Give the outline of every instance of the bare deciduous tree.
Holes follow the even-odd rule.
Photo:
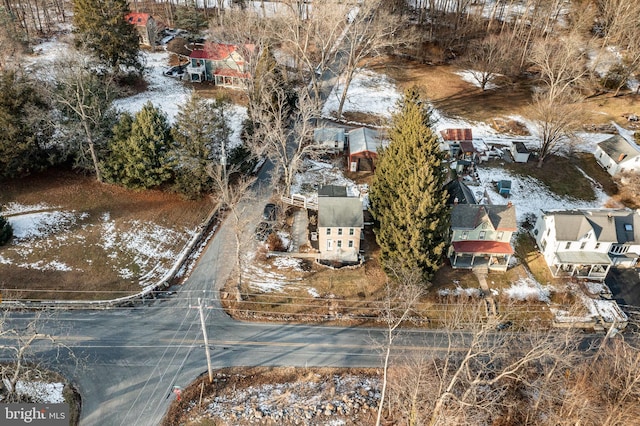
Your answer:
[[[403,37],[408,37],[408,33],[400,32],[402,24],[398,16],[392,15],[387,8],[382,7],[382,0],[367,0],[359,3],[349,16],[349,22],[342,41],[341,53],[343,57],[344,64],[341,68],[342,90],[339,100],[337,116],[342,117],[344,105],[348,95],[349,87],[358,70],[367,65],[367,60],[371,59],[378,55],[385,53],[388,49],[400,46],[409,40]]]
[[[549,99],[554,100],[571,94],[578,83],[586,74],[587,70],[584,55],[582,52],[582,42],[575,34],[561,39],[541,39],[534,45],[531,59],[538,71],[545,90]]]
[[[573,136],[580,123],[583,114],[580,104],[574,102],[570,97],[565,95],[553,97],[548,93],[535,95],[530,108],[530,117],[535,123],[538,133],[539,144],[538,149],[538,167],[541,168],[545,160],[549,155],[556,153],[564,147],[563,142],[568,142]]]
[[[100,76],[89,65],[89,58],[78,53],[62,58],[55,68],[55,82],[50,93],[59,106],[68,128],[73,132],[73,128],[78,125],[86,143],[81,143],[76,155],[82,160],[85,149],[88,150],[97,181],[102,183],[102,178],[98,153],[98,147],[104,140],[103,136],[112,123],[106,122],[109,110],[116,95],[116,87],[110,76]]]
[[[415,269],[410,271],[403,267],[395,268],[391,267],[390,269],[395,276],[397,283],[386,282],[386,296],[384,300],[384,306],[382,314],[382,318],[386,326],[386,340],[383,346],[383,377],[381,395],[377,413],[376,426],[381,424],[383,409],[386,397],[386,392],[388,380],[388,373],[391,353],[393,348],[394,342],[399,332],[399,327],[409,320],[419,300],[423,293],[421,283],[422,275],[419,270]]]
[[[34,349],[36,345],[49,344],[54,350],[54,356],[62,356],[63,351],[73,358],[73,353],[64,345],[52,336],[42,332],[43,324],[51,319],[41,311],[36,312],[30,319],[17,321],[10,318],[11,312],[6,310],[0,319],[0,354],[5,362],[0,365],[0,377],[4,386],[3,402],[22,402],[23,398],[17,391],[17,385],[20,380],[29,380],[40,379],[45,376],[48,370],[44,364],[44,360],[39,357]],[[51,365],[56,360],[49,357],[46,361]]]
[[[314,157],[326,151],[327,148],[312,144],[313,124],[318,115],[316,104],[305,90],[298,90],[296,104],[291,107],[289,96],[284,88],[271,85],[264,86],[260,92],[259,107],[254,109],[253,116],[256,126],[250,145],[255,155],[267,157],[274,165],[273,178],[277,181],[281,179],[283,187],[278,190],[281,194],[289,195],[295,174],[300,171],[304,159],[308,157]]]
[[[490,35],[481,40],[475,40],[470,42],[465,61],[462,62],[469,67],[474,78],[478,83],[483,91],[486,90],[488,84],[497,76],[510,68],[511,58],[508,45],[509,41],[506,36],[494,35]]]

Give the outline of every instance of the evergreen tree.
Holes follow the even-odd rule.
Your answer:
[[[104,165],[105,178],[111,181],[132,189],[146,189],[159,186],[169,180],[172,175],[172,162],[168,153],[172,145],[170,127],[163,112],[147,102],[133,119],[129,114],[123,114],[119,122],[113,129],[114,135],[109,144],[109,155]]]
[[[190,34],[198,34],[202,30],[206,29],[208,25],[208,20],[203,10],[199,9],[195,1],[190,1],[183,5],[176,6],[174,22],[175,27],[187,30]]]
[[[132,67],[141,72],[143,68],[139,54],[139,36],[135,27],[123,18],[130,12],[127,0],[74,0],[74,13],[73,18],[79,44],[95,55],[102,64],[108,67],[117,74],[121,71],[119,66]]]
[[[399,110],[392,118],[392,126],[389,132],[390,145],[379,154],[370,193],[371,211],[379,226],[376,230],[376,239],[381,248],[381,260],[384,267],[395,272],[419,269],[425,281],[430,279],[439,266],[447,244],[449,213],[446,203],[446,193],[443,188],[446,176],[442,168],[442,156],[436,136],[432,131],[429,111],[427,105],[421,101],[416,89],[408,89],[399,103]]]
[[[230,153],[228,148],[231,129],[228,123],[230,112],[228,100],[221,98],[211,101],[201,98],[194,92],[190,99],[177,115],[175,125],[172,130],[175,141],[175,148],[172,155],[176,161],[175,189],[189,197],[194,198],[211,189],[212,185],[212,180],[206,170],[213,164],[219,164],[223,158],[228,162]]]
[[[46,148],[53,132],[50,123],[52,122],[49,105],[37,89],[36,84],[20,74],[12,71],[0,71],[0,177],[10,177],[28,173],[43,166],[49,153]]]
[[[5,244],[10,240],[13,235],[13,229],[11,225],[7,219],[1,215],[0,216],[0,246],[4,245]]]

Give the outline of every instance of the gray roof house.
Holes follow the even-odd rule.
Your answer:
[[[452,268],[474,269],[478,268],[499,271],[507,271],[510,259],[514,252],[510,242],[512,235],[517,229],[515,208],[512,204],[502,205],[457,204],[453,206],[451,213],[451,242],[448,255]]]
[[[344,128],[330,127],[322,127],[314,130],[314,142],[319,145],[333,152],[342,152],[345,148],[346,136]]]
[[[640,147],[634,143],[627,140],[619,135],[615,135],[598,144],[594,153],[596,160],[610,175],[614,176],[619,173],[630,171],[640,172]]]
[[[358,197],[336,196],[318,196],[318,228],[319,254],[318,259],[328,261],[343,263],[357,263],[359,259],[360,241],[364,224],[362,201]]]
[[[588,210],[544,211],[537,219],[533,232],[537,244],[554,276],[566,275],[589,279],[604,280],[611,266],[632,267],[637,264],[640,253],[640,214],[636,211],[625,209],[596,209]]]

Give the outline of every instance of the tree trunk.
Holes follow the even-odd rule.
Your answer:
[[[92,136],[86,120],[83,120],[83,125],[87,139],[89,149],[96,174],[96,178],[98,182],[102,183],[102,178],[98,160]]]
[[[348,89],[352,80],[354,74],[355,68],[354,66],[349,66],[346,70],[345,75],[345,79],[337,113],[337,117],[338,119],[342,118],[343,110],[346,99],[348,93]]]

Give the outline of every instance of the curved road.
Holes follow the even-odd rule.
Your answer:
[[[224,313],[217,298],[218,288],[230,274],[233,248],[225,245],[234,242],[230,227],[223,224],[204,252],[188,280],[175,295],[140,307],[97,311],[60,311],[53,320],[45,324],[46,330],[70,348],[77,360],[70,359],[66,350],[58,351],[41,341],[36,349],[53,363],[56,368],[76,383],[83,398],[81,425],[159,425],[173,397],[171,390],[174,385],[185,387],[207,368],[198,310],[195,306],[199,296],[206,301],[206,322],[214,368],[233,366],[378,366],[381,359],[376,341],[384,342],[384,331],[371,329],[246,323],[233,320]],[[417,345],[443,346],[442,335],[436,332],[415,331],[402,336]],[[16,314],[12,321],[21,322],[33,318],[33,314]]]

